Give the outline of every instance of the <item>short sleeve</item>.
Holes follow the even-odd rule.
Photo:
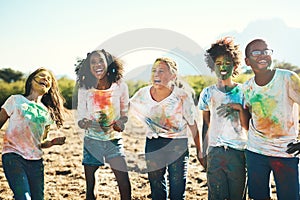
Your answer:
[[[4,108],[5,110],[9,117],[10,116],[11,116],[14,110],[14,108],[16,104],[16,99],[14,95],[13,95],[9,97],[2,106],[3,110]]]
[[[87,90],[83,88],[79,88],[78,91],[78,98],[77,115],[77,121],[78,121],[84,118],[87,118],[87,104],[88,90]]]
[[[288,92],[289,90],[289,96],[292,100],[300,105],[300,79],[298,75],[296,73],[292,72],[291,72],[290,76],[289,81],[290,82]]]
[[[210,98],[209,89],[210,88],[204,88],[201,92],[199,98],[198,107],[200,110],[209,111],[209,105],[208,103]]]
[[[127,84],[125,82],[121,82],[121,89],[122,93],[120,101],[120,108],[121,116],[127,115],[128,111],[129,103],[129,93]]]
[[[185,120],[186,120],[189,125],[193,125],[196,118],[196,112],[197,112],[196,108],[192,94],[190,94],[190,95],[185,92],[182,91],[180,97],[182,101],[183,105],[183,116]]]

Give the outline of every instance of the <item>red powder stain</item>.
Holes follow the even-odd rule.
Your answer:
[[[107,107],[112,105],[111,99],[111,95],[112,96],[110,92],[104,92],[100,91],[102,92],[95,92],[93,96],[93,100],[95,105],[99,106],[100,109],[103,109]]]

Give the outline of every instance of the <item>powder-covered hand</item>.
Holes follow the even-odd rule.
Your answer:
[[[288,147],[287,151],[286,152],[290,154],[295,154],[293,153],[297,152],[295,155],[295,156],[299,154],[300,152],[300,143],[298,140],[297,142],[293,142],[289,143],[287,147]]]

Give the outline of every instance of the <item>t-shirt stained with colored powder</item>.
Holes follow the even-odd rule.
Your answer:
[[[45,126],[53,123],[53,122],[47,109],[43,104],[40,104],[30,101],[22,95],[12,95],[5,102],[2,107],[7,113],[9,117],[9,123],[3,139],[3,147],[2,154],[9,153],[15,153],[21,156],[25,159],[32,160],[36,160],[41,159],[43,153],[40,147],[41,143],[41,138],[45,130]]]
[[[240,104],[244,107],[244,100],[243,93],[241,89],[241,84],[239,84],[232,89],[232,90],[227,92],[223,92],[218,89],[216,85],[214,85],[204,88],[200,94],[198,106],[200,110],[206,111],[210,111],[210,125],[207,133],[208,137],[208,146],[215,147],[222,146],[226,146],[230,147],[234,149],[243,150],[246,148],[246,144],[247,136],[246,130],[242,129],[239,113],[238,111],[232,111],[232,113],[226,117],[218,115],[218,111],[217,108],[223,104],[234,103]]]
[[[147,86],[137,91],[133,96],[130,101],[130,108],[142,122],[146,125],[147,129],[147,138],[155,138],[159,137],[168,138],[188,138],[188,132],[187,125],[193,125],[195,120],[196,113],[196,108],[193,100],[191,95],[187,95],[182,89],[175,87],[170,95],[162,101],[158,102],[153,99],[150,93],[151,86]]]
[[[244,91],[246,101],[246,105],[252,115],[249,126],[247,149],[251,151],[265,155],[279,157],[293,157],[293,155],[286,153],[287,145],[291,142],[296,140],[299,132],[298,123],[299,117],[298,108],[300,101],[300,82],[295,73],[284,69],[276,69],[273,79],[265,86],[260,86],[256,84],[254,78],[251,79],[244,83],[243,89]]]
[[[126,83],[122,81],[117,82],[112,84],[110,88],[106,90],[99,90],[94,88],[88,89],[83,88],[79,88],[78,93],[78,105],[77,109],[78,115],[78,121],[84,118],[88,119],[93,121],[101,126],[103,131],[100,132],[92,128],[85,131],[85,136],[93,139],[105,141],[110,140],[121,138],[121,133],[113,130],[113,126],[114,122],[122,116],[127,116],[128,110],[129,96],[128,91],[128,87]]]

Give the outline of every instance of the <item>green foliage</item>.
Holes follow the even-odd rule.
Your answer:
[[[241,74],[238,76],[234,78],[233,77],[233,81],[240,83],[243,83],[248,80],[252,77],[254,76],[253,72],[251,73],[247,73]]]
[[[215,84],[217,80],[216,77],[208,76],[188,76],[184,77],[184,80],[192,87],[195,92],[195,97],[197,101],[198,99],[200,94],[203,89],[204,88],[210,85]]]
[[[75,81],[67,78],[65,77],[63,77],[58,80],[58,85],[61,92],[61,93],[65,99],[66,100],[65,107],[69,109],[72,109],[73,94],[75,83]]]
[[[3,68],[5,69],[0,69],[0,79],[1,79],[7,83],[15,82],[23,79],[23,75],[24,75],[22,72],[13,70],[14,69],[8,68]]]
[[[129,96],[132,97],[137,90],[149,84],[148,82],[142,81],[138,80],[140,81],[134,81],[130,80],[125,82],[128,84]]]
[[[273,59],[274,67],[274,68],[278,68],[287,69],[291,71],[295,71],[295,72],[299,71],[299,67],[295,65],[293,65],[290,63],[282,61],[279,61],[275,59],[274,61]]]
[[[25,81],[18,81],[10,83],[8,83],[4,81],[0,80],[0,105],[2,106],[4,102],[5,102],[7,98],[13,94],[23,94],[25,91]]]
[[[25,90],[25,80],[22,80],[14,82],[8,83],[2,80],[0,80],[0,105],[2,106],[3,104],[9,96],[16,94],[24,94]],[[58,80],[58,85],[61,92],[66,101],[65,106],[66,108],[71,109],[72,107],[72,98],[75,81],[67,78],[65,77],[62,78]]]

